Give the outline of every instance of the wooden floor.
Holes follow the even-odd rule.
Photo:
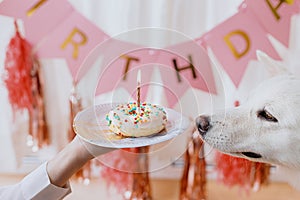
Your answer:
[[[207,186],[207,200],[296,200],[300,199],[300,191],[297,191],[288,185],[284,183],[273,183],[260,189],[260,191],[247,194],[237,188],[228,188],[221,184],[217,183],[213,181],[208,181]],[[65,198],[65,200],[76,200],[80,199],[91,200],[107,199],[112,200],[120,200],[122,199],[120,195],[116,195],[115,191],[111,191],[109,192],[104,183],[97,179],[92,181],[89,185],[84,185],[75,181],[71,181],[72,191],[73,191],[70,195]],[[151,182],[152,186],[152,190],[153,200],[178,200],[179,194],[179,189],[180,185],[179,181],[173,180],[164,180],[152,179]],[[14,175],[0,175],[0,185],[12,184],[17,182],[23,177]]]
[[[273,183],[260,189],[258,192],[252,192],[248,194],[241,190],[237,188],[228,188],[221,184],[217,183],[213,181],[209,181],[207,184],[207,200],[300,200],[300,191],[297,191],[288,185],[283,183]],[[158,180],[153,181],[153,192],[155,199],[160,200],[174,200],[178,199],[179,191],[178,189],[180,185],[178,181]],[[172,192],[171,188],[175,189]]]

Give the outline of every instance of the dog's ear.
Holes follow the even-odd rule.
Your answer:
[[[271,75],[274,76],[282,74],[287,74],[288,72],[288,70],[283,66],[282,62],[278,61],[273,59],[265,53],[259,50],[256,51],[257,59],[264,64]]]

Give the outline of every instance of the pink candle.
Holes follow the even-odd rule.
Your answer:
[[[138,70],[137,77],[137,107],[140,108],[140,92],[141,78],[141,70]]]

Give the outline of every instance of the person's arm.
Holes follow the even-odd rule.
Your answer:
[[[47,172],[50,180],[53,185],[60,187],[64,187],[73,174],[74,174],[90,160],[97,156],[104,154],[115,149],[100,147],[85,142],[77,137],[76,136],[72,142],[71,142],[61,151],[52,159],[48,161],[47,168]]]
[[[76,136],[72,142],[71,142],[61,151],[52,159],[46,162],[41,165],[36,169],[23,178],[19,183],[10,186],[0,187],[0,199],[20,200],[24,200],[31,199],[31,200],[56,199],[54,200],[62,199],[71,192],[71,189],[68,181],[74,173],[75,173],[87,162],[93,158],[100,155],[108,152],[115,149],[100,147],[85,142],[77,137]]]

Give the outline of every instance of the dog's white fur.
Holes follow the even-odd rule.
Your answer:
[[[264,162],[287,167],[291,169],[295,172],[300,170],[300,80],[290,75],[285,74],[283,75],[278,75],[262,83],[249,95],[249,99],[239,107],[217,113],[210,116],[210,129],[202,136],[204,141],[213,147],[225,153],[235,156],[246,158],[253,161]],[[283,72],[286,70],[277,62],[273,60],[263,53],[259,51],[258,58],[273,70]],[[252,152],[261,155],[261,158],[251,158],[242,154],[242,152]],[[266,112],[275,118],[265,119]]]

